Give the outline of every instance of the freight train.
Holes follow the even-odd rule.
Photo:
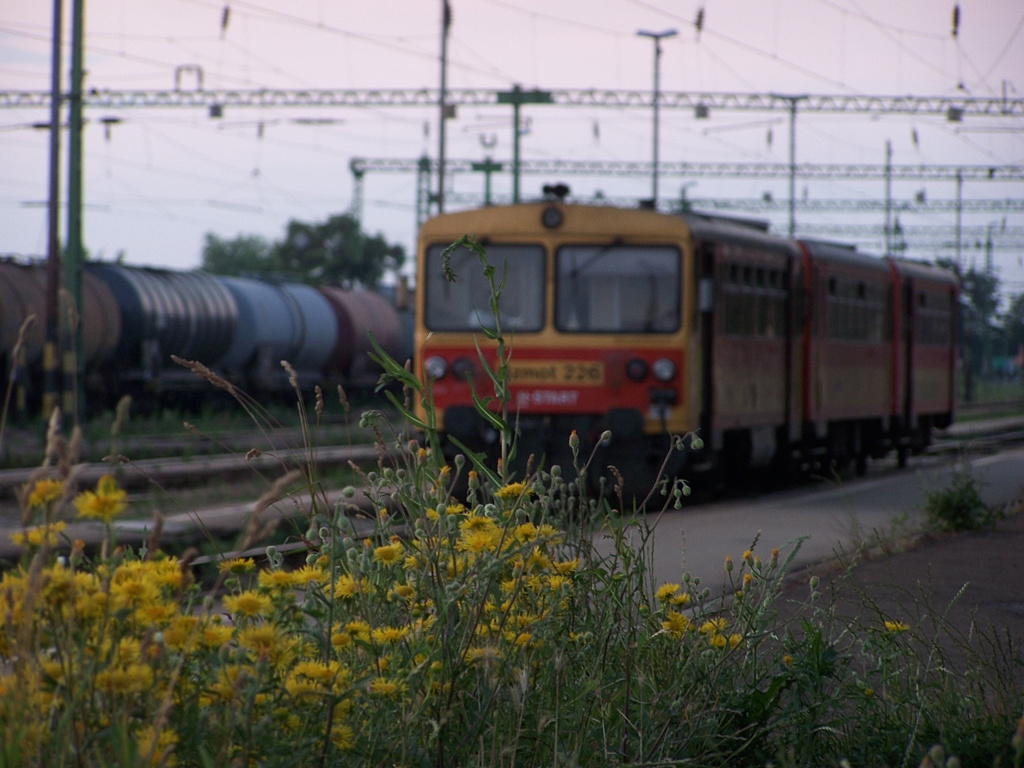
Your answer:
[[[759,467],[782,471],[854,467],[863,473],[868,461],[895,452],[901,465],[929,444],[933,429],[947,426],[953,419],[958,285],[955,275],[927,264],[872,256],[845,245],[787,239],[769,233],[766,224],[695,214],[574,204],[554,199],[445,214],[426,221],[419,232],[414,369],[430,382],[441,431],[474,451],[493,453],[498,435],[475,410],[472,391],[488,395],[481,365],[494,366],[495,347],[480,331],[496,325],[489,309],[490,291],[477,255],[463,247],[442,256],[449,245],[468,233],[484,246],[487,260],[505,280],[498,307],[502,333],[511,340],[509,407],[520,433],[519,457],[533,456],[534,466],[571,463],[568,436],[577,432],[581,462],[593,455],[591,478],[600,479],[613,464],[641,498],[658,476],[702,475],[728,481]],[[675,435],[700,437],[671,452]]]
[[[301,387],[316,385],[360,388],[375,385],[380,373],[369,358],[371,332],[384,349],[401,360],[411,353],[411,321],[394,300],[377,292],[236,277],[220,277],[201,271],[178,271],[91,261],[84,266],[81,329],[82,384],[89,409],[106,408],[124,394],[132,394],[142,408],[159,403],[191,404],[212,393],[210,385],[172,361],[171,355],[200,362],[256,398],[292,390],[281,360],[291,363]],[[42,393],[46,306],[46,272],[44,264],[0,261],[0,365],[15,386],[15,407],[26,412],[38,408]],[[28,316],[36,317],[19,345],[19,331]]]

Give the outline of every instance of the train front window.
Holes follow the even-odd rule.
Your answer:
[[[667,246],[587,245],[573,245],[560,247],[556,254],[556,325],[559,330],[569,332],[616,332],[667,333],[676,331],[680,326],[680,286],[681,254],[677,248]]]
[[[449,265],[455,276],[454,283],[447,280],[442,269],[442,253],[446,245],[433,245],[427,249],[424,266],[425,284],[425,325],[429,330],[468,332],[495,328],[495,320],[490,309],[491,292],[478,256],[466,248],[458,248],[450,254]],[[499,308],[502,330],[512,332],[535,332],[541,330],[544,320],[545,251],[540,245],[488,245],[486,249],[487,262],[495,267],[495,284],[499,285],[504,274],[505,280],[499,302]]]

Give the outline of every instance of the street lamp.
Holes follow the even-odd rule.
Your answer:
[[[658,174],[659,152],[659,107],[661,39],[676,36],[678,30],[671,29],[660,32],[654,32],[643,30],[638,30],[637,35],[654,39],[654,79],[653,102],[653,158],[652,181],[652,206],[656,211],[658,200]]]

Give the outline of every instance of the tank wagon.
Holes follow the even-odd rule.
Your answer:
[[[82,352],[86,401],[90,407],[106,407],[128,393],[145,405],[160,403],[191,404],[211,393],[210,385],[173,361],[171,356],[198,361],[256,397],[293,391],[281,361],[289,361],[301,386],[363,388],[375,385],[379,372],[368,356],[370,333],[396,358],[412,347],[403,337],[403,311],[373,291],[219,276],[196,270],[181,271],[92,262],[85,265],[83,281]],[[46,269],[41,263],[0,262],[0,364],[15,383],[18,409],[31,410],[41,403],[46,307]],[[35,317],[19,345],[19,330],[30,315]]]

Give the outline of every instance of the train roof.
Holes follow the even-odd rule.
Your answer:
[[[776,250],[796,252],[796,245],[789,239],[766,231],[767,227],[755,220],[734,218],[691,212],[674,214],[686,223],[694,237],[701,239],[723,239],[737,243]]]
[[[889,267],[886,260],[880,256],[860,251],[853,245],[828,241],[809,239],[800,239],[799,241],[812,258],[828,261],[839,262],[844,264],[863,267],[871,269],[888,271]]]
[[[901,275],[937,282],[959,287],[960,281],[956,274],[952,271],[933,264],[914,260],[889,257],[891,261]]]

